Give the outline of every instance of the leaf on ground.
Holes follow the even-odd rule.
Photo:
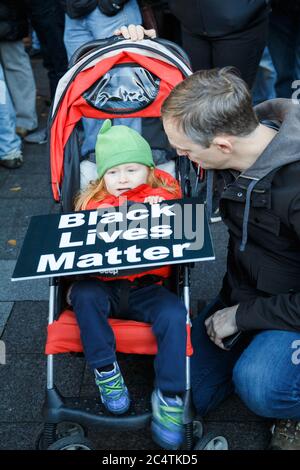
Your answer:
[[[11,246],[16,246],[17,242],[15,239],[11,239],[6,242]]]

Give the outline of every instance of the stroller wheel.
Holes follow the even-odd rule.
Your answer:
[[[57,424],[56,434],[58,439],[75,435],[79,435],[83,437],[86,437],[87,433],[85,429],[79,424],[78,423],[66,422],[62,422]]]
[[[228,443],[225,437],[221,436],[216,436],[213,432],[209,432],[196,442],[195,447],[194,445],[194,450],[220,450],[225,451],[223,450],[228,450]]]
[[[74,435],[66,437],[59,439],[49,446],[47,450],[95,450],[92,444],[87,438],[83,437],[79,434],[78,435]]]
[[[201,439],[204,433],[203,425],[201,421],[197,420],[196,420],[194,421],[193,422],[193,437],[197,439]]]
[[[87,434],[85,430],[81,425],[77,423],[67,422],[61,422],[54,426],[54,430],[53,434],[55,435],[55,442],[60,439],[73,436],[73,435],[80,436],[83,438],[85,438]],[[36,450],[46,450],[49,446],[50,443],[52,443],[52,438],[50,441],[45,439],[45,432],[44,428],[43,430],[39,432],[36,442],[35,446]]]

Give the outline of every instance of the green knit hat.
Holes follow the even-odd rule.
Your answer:
[[[111,168],[121,164],[135,163],[139,163],[152,168],[155,166],[153,160],[151,149],[146,140],[136,131],[124,125],[118,125],[112,126],[111,120],[107,119],[104,122],[98,134],[95,149],[98,176],[100,178]]]

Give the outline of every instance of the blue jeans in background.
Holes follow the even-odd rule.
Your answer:
[[[11,98],[7,88],[4,76],[3,68],[0,61],[0,159],[10,159],[19,158],[21,155],[21,140],[17,134],[15,130],[16,126],[16,115],[13,106]]]
[[[71,19],[67,14],[65,17],[65,25],[64,40],[69,60],[76,50],[84,44],[92,40],[109,38],[114,35],[115,30],[124,25],[135,24],[137,25],[142,23],[141,14],[136,0],[130,0],[124,6],[120,12],[114,16],[110,17],[105,15],[97,8],[85,17],[77,19]],[[81,150],[81,155],[85,156],[90,153],[95,151],[96,137],[104,120],[90,119],[84,118],[82,120],[84,131],[84,138]],[[141,119],[137,118],[134,119],[130,118],[123,119],[119,118],[114,120],[114,124],[123,124],[135,129],[137,132],[141,133]]]
[[[213,303],[209,305],[201,312],[193,323],[192,332],[192,340],[194,351],[191,361],[191,375],[193,399],[197,410],[202,416],[218,406],[228,395],[235,391],[250,410],[261,416],[280,419],[300,419],[300,333],[277,330],[268,330],[253,334],[244,333],[231,351],[225,351],[216,346],[207,336],[204,320],[218,310],[227,307],[217,298]]]
[[[253,105],[256,105],[264,101],[271,99],[276,98],[275,88],[274,87],[276,79],[276,73],[274,67],[268,48],[266,47],[264,50],[262,58],[260,62],[255,81],[252,89]]]
[[[272,59],[277,75],[277,79],[275,85],[276,95],[280,98],[290,98],[293,92],[292,83],[295,79],[300,79],[300,36],[299,19],[289,16],[272,12],[270,16],[269,35],[268,45]]]

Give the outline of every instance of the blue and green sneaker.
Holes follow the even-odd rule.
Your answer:
[[[129,408],[130,404],[130,400],[128,390],[124,383],[124,381],[117,362],[114,362],[112,371],[106,371],[100,372],[95,368],[95,382],[99,389],[101,400],[103,404],[107,409],[109,411],[114,414],[122,414],[126,412]]]
[[[155,389],[152,395],[152,412],[153,414],[151,426],[153,440],[160,446],[165,449],[175,450],[181,447],[184,437],[183,412],[183,400],[178,396],[174,397],[174,398],[163,396],[159,389]]]

